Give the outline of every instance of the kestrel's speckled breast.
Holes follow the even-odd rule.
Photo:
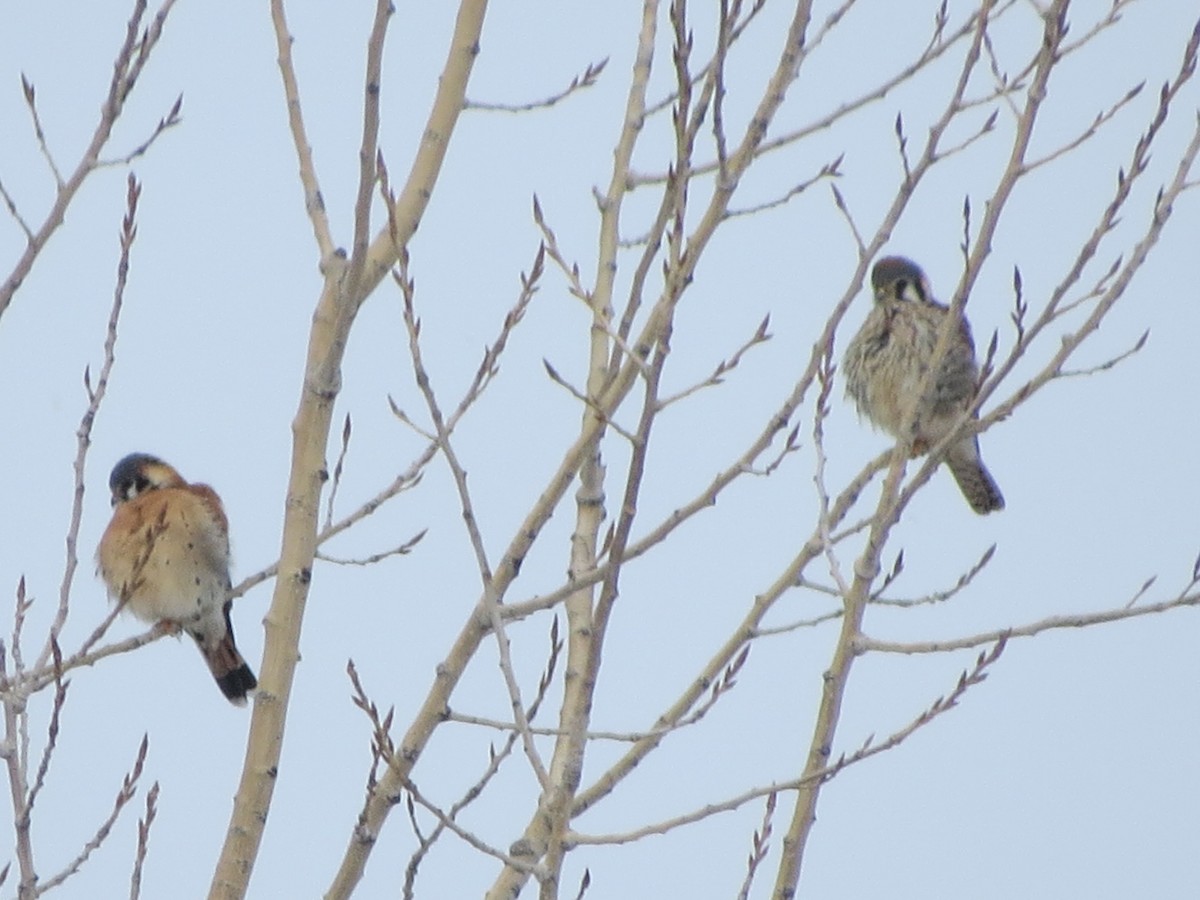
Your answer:
[[[216,518],[203,498],[186,489],[164,489],[147,493],[117,507],[102,544],[99,559],[101,573],[115,600],[127,592],[127,607],[135,616],[147,621],[167,620],[183,623],[220,613],[229,590],[229,546],[222,519]]]

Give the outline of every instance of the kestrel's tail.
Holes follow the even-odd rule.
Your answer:
[[[206,640],[206,636],[193,631],[194,637],[207,664],[224,696],[237,706],[245,705],[247,694],[256,688],[258,680],[236,647],[230,617],[231,603],[227,602],[224,609],[225,631],[217,641]]]
[[[972,436],[955,446],[947,453],[946,462],[961,491],[973,510],[979,514],[1002,510],[1005,504],[1001,491],[982,461],[976,439]]]

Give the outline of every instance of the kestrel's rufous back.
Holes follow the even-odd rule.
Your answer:
[[[925,274],[914,262],[902,257],[886,257],[877,261],[871,274],[875,305],[848,347],[844,359],[848,395],[856,402],[858,412],[897,438],[907,423],[913,422],[913,447],[922,453],[944,438],[976,397],[979,376],[970,329],[965,317],[959,316],[946,351],[923,397],[917,394],[933,356],[942,324],[950,314],[949,308],[933,299]],[[947,447],[945,462],[972,509],[981,515],[1004,508],[1004,498],[981,458],[977,435],[964,436]]]
[[[109,479],[114,513],[97,549],[98,568],[110,595],[142,620],[181,627],[194,638],[222,693],[233,703],[244,706],[247,694],[257,686],[256,678],[235,645],[231,621],[228,524],[219,496],[208,485],[187,483],[174,468],[149,454],[133,453],[118,461]]]

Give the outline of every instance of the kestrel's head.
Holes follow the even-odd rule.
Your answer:
[[[913,302],[929,302],[930,292],[927,278],[919,266],[907,258],[896,256],[890,256],[879,259],[873,267],[871,279],[876,300],[881,302],[887,300],[905,300]]]
[[[175,469],[155,456],[143,453],[132,453],[121,459],[113,468],[109,481],[113,506],[132,499],[146,491],[166,487],[180,486],[186,483]]]

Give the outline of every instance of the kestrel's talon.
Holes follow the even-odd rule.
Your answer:
[[[182,630],[182,626],[178,622],[167,620],[160,620],[154,624],[152,630],[156,635],[169,636],[177,636]]]
[[[185,631],[194,638],[222,693],[234,704],[244,705],[247,694],[257,686],[256,678],[235,645],[231,621],[228,524],[219,496],[208,485],[187,483],[175,469],[156,457],[136,452],[118,461],[109,478],[114,511],[97,551],[98,570],[112,597],[117,597],[138,618],[155,623],[154,629],[165,635]]]
[[[979,377],[971,331],[965,317],[959,317],[937,372],[923,396],[917,396],[937,345],[940,330],[951,310],[933,298],[926,275],[914,262],[902,257],[884,257],[871,270],[875,305],[847,348],[843,366],[847,379],[847,393],[855,402],[859,412],[894,437],[910,426],[917,430],[911,445],[914,456],[921,455],[947,435],[975,398]],[[947,448],[945,463],[974,511],[983,514],[1005,508],[1003,496],[981,459],[977,436],[969,434]],[[910,422],[914,401],[916,406],[916,423]]]

